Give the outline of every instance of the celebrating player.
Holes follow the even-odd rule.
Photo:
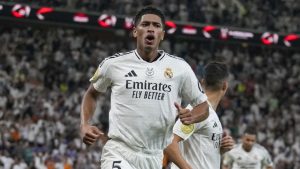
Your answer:
[[[101,131],[89,122],[95,110],[95,105],[98,95],[106,91],[109,86],[111,89],[111,107],[109,119],[109,130],[108,135],[109,139],[103,149],[101,160],[101,169],[158,169],[162,168],[163,149],[171,142],[172,134],[172,130],[177,114],[183,123],[189,125],[207,118],[208,114],[208,110],[207,97],[202,90],[197,78],[189,65],[182,59],[158,49],[160,43],[164,38],[165,18],[161,11],[152,7],[146,7],[139,11],[135,18],[135,26],[133,31],[133,35],[136,39],[137,45],[137,49],[126,53],[119,53],[107,58],[101,62],[95,74],[90,80],[92,83],[84,95],[82,103],[81,122],[81,135],[84,143],[90,145],[96,142],[97,138],[101,135]],[[194,107],[192,112],[177,113],[174,102],[181,103],[182,99],[190,103]]]

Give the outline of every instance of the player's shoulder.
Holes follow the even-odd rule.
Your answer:
[[[218,120],[219,122],[219,119],[214,109],[209,105],[209,110],[208,108],[209,113],[208,117],[204,120],[196,124],[200,124],[202,127],[202,125],[205,126],[209,126],[213,123],[214,125]]]
[[[183,58],[170,54],[166,52],[164,52],[166,58],[174,62],[177,62],[182,64],[184,63],[188,64],[187,63]]]
[[[164,57],[166,62],[171,63],[174,65],[177,65],[175,66],[179,69],[186,70],[190,68],[190,66],[183,58],[170,54],[165,52],[165,57]]]
[[[256,151],[262,151],[260,152],[268,153],[267,149],[261,145],[256,143],[256,144],[253,145],[254,148],[258,150]]]
[[[132,51],[122,52],[120,52],[115,54],[112,56],[111,57],[119,58],[121,56],[129,56],[134,55],[134,50],[130,50]]]
[[[121,60],[129,58],[126,56],[130,56],[134,54],[134,53],[133,49],[132,51],[124,52],[114,53],[116,54],[107,57],[103,59],[101,63],[100,62],[100,67],[104,64],[109,64],[116,63]]]
[[[242,149],[242,143],[238,143],[236,144],[235,144],[233,148],[230,152],[234,154],[237,152],[240,152]]]
[[[225,153],[227,156],[234,157],[241,153],[241,147],[240,149],[241,144],[240,143],[236,143],[238,144],[235,144],[233,148],[229,151]]]

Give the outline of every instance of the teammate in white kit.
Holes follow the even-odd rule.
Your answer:
[[[169,160],[173,162],[170,168],[175,169],[179,168],[184,169],[220,169],[221,161],[221,154],[233,148],[234,141],[230,135],[223,135],[222,126],[215,111],[220,101],[225,94],[228,87],[228,82],[227,82],[229,74],[228,68],[226,64],[222,62],[211,62],[205,66],[202,84],[208,97],[209,109],[209,117],[203,121],[190,125],[183,125],[180,120],[177,121],[173,129],[174,137],[172,142],[165,151]],[[189,111],[188,108],[183,109],[178,105],[178,111]]]
[[[273,167],[273,163],[270,156],[268,152],[265,148],[260,145],[256,143],[256,133],[254,128],[250,127],[248,127],[245,131],[243,136],[242,139],[242,144],[238,144],[230,151],[224,154],[223,165],[223,169],[272,169]]]
[[[90,80],[92,84],[86,92],[82,101],[81,126],[81,135],[84,143],[90,145],[96,142],[101,134],[100,130],[89,123],[95,109],[95,105],[98,95],[106,91],[109,86],[112,90],[111,95],[111,107],[109,119],[109,128],[108,137],[110,138],[103,148],[101,159],[101,169],[158,169],[162,168],[163,149],[171,142],[172,134],[172,130],[177,114],[184,124],[190,124],[200,121],[208,116],[207,109],[208,111],[207,97],[201,89],[201,86],[190,66],[183,59],[169,54],[158,49],[159,43],[164,37],[165,20],[163,15],[160,10],[152,7],[146,7],[138,12],[135,18],[135,26],[133,31],[133,35],[136,39],[137,43],[137,49],[126,53],[120,53],[107,58],[100,64],[95,74]],[[194,108],[192,112],[177,113],[174,103],[181,103],[181,99],[191,103]]]

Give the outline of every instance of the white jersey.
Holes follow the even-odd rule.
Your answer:
[[[196,123],[192,125],[183,125],[179,119],[176,123],[173,129],[173,133],[185,140],[180,143],[180,149],[182,154],[184,158],[193,168],[198,169],[219,169],[221,164],[220,145],[221,140],[223,131],[222,126],[216,113],[213,108],[209,105],[209,115],[207,119],[199,123]],[[174,164],[170,168],[175,169],[179,168]]]
[[[254,144],[250,152],[246,152],[242,147],[242,144],[238,144],[230,151],[224,154],[223,165],[231,166],[231,169],[263,169],[263,167],[268,166],[273,166],[273,164],[270,156],[267,150],[263,147],[257,144]]]
[[[206,96],[203,92],[197,78],[189,65],[183,59],[168,54],[163,51],[159,51],[160,56],[156,60],[151,63],[144,61],[139,55],[136,50],[125,53],[119,54],[106,58],[99,66],[95,74],[90,80],[97,91],[104,92],[111,86],[111,107],[109,119],[109,138],[122,142],[129,146],[133,149],[151,151],[163,150],[167,145],[171,143],[172,133],[172,128],[174,124],[177,113],[174,102],[181,103],[181,100],[185,100],[194,106],[207,100]]]

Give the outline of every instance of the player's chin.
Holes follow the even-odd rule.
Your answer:
[[[146,45],[144,48],[145,52],[150,52],[155,48],[152,46]]]

